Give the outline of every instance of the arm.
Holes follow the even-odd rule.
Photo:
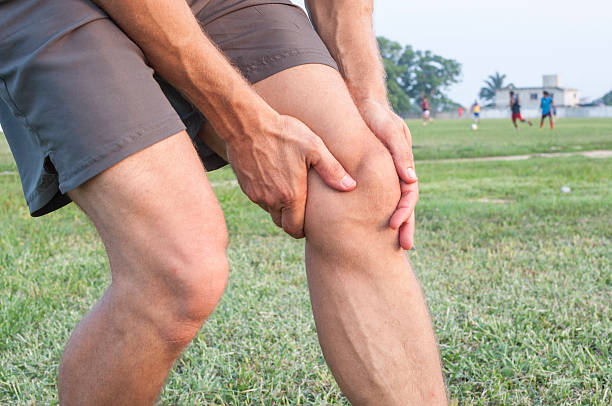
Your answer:
[[[400,229],[400,241],[411,241],[414,228],[414,208],[418,199],[418,184],[413,162],[411,134],[403,119],[395,114],[388,102],[384,68],[374,33],[372,17],[373,9],[373,0],[306,0],[306,5],[314,25],[332,55],[337,62],[353,99],[365,122],[376,136],[387,146],[393,158],[400,181],[402,196],[397,209],[390,221],[390,228]],[[404,248],[408,248],[410,244],[401,243]]]
[[[302,237],[307,171],[311,165],[329,186],[341,191],[347,191],[355,188],[355,183],[331,154],[320,139],[299,121],[291,117],[279,115],[255,93],[247,82],[231,65],[202,31],[186,2],[182,0],[133,0],[129,1],[107,0],[94,0],[141,49],[154,69],[190,99],[211,123],[219,136],[226,142],[228,155],[242,188],[252,200],[271,213],[277,224],[296,237]]]
[[[334,58],[338,63],[342,74],[353,97],[357,104],[366,99],[370,99],[387,104],[387,97],[385,79],[385,72],[378,49],[372,23],[373,0],[337,0],[333,1],[321,0],[305,0],[315,27]]]

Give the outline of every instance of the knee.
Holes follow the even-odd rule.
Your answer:
[[[201,323],[212,313],[223,293],[228,279],[229,267],[225,248],[218,247],[204,251],[199,249],[185,255],[173,266],[167,269],[165,277],[170,297],[174,304],[176,318]]]
[[[178,247],[167,247],[158,253],[153,277],[147,281],[153,288],[144,290],[145,295],[153,293],[153,297],[139,297],[140,307],[146,318],[150,320],[157,331],[162,341],[181,348],[193,339],[208,316],[213,312],[223,293],[228,279],[229,267],[226,252],[227,234],[216,234],[213,243],[196,238]]]
[[[379,225],[381,222],[386,223],[396,207],[401,194],[398,175],[391,156],[387,149],[382,146],[377,146],[372,152],[359,159],[356,170],[356,174],[358,185],[356,199],[359,204],[359,213],[367,220],[371,221],[370,225]]]
[[[392,157],[385,147],[377,142],[369,146],[364,154],[355,157],[352,162],[345,166],[355,178],[357,182],[357,187],[353,192],[342,193],[333,191],[322,183],[319,179],[313,179],[309,184],[309,190],[306,215],[306,233],[310,243],[332,244],[337,245],[329,239],[358,239],[362,236],[367,236],[379,238],[383,234],[389,234],[388,222],[398,203],[401,194],[398,176],[393,163]]]

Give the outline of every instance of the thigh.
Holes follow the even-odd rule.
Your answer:
[[[196,252],[198,262],[204,263],[224,250],[227,236],[222,211],[210,185],[198,156],[187,133],[182,131],[134,154],[96,176],[68,193],[71,199],[77,203],[92,220],[104,242],[111,264],[113,279],[122,277],[126,270],[132,278],[139,272],[148,272],[152,270],[177,269],[176,259],[193,258]],[[142,273],[143,281],[150,276]]]
[[[327,66],[319,64],[306,64],[287,69],[255,84],[254,88],[277,112],[298,118],[312,129],[325,143],[328,148],[349,172],[354,172],[365,157],[388,154],[386,149],[382,144],[371,132],[362,119],[339,72]]]
[[[339,72],[328,66],[314,63],[295,66],[277,73],[252,85],[258,94],[279,113],[296,117],[310,127],[325,143],[334,156],[351,172],[357,169],[364,157],[371,156],[388,155],[387,150],[368,128],[359,113]],[[207,124],[198,135],[219,154],[225,157],[224,141],[216,135],[212,126]]]

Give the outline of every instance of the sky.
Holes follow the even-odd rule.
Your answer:
[[[374,28],[377,35],[381,35],[405,45],[411,45],[417,49],[430,50],[446,58],[453,58],[462,64],[461,82],[448,89],[448,95],[454,100],[465,105],[471,104],[477,96],[485,78],[497,71],[507,75],[507,83],[513,82],[518,87],[541,86],[543,74],[560,74],[561,86],[579,89],[581,98],[595,99],[612,90],[612,0],[438,0],[375,0]],[[295,4],[304,5],[302,0],[294,0]]]

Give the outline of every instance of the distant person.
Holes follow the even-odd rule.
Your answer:
[[[475,100],[475,101],[471,107],[471,111],[473,115],[474,121],[477,125],[478,124],[480,117],[481,106],[477,100]]]
[[[543,91],[543,96],[541,99],[540,108],[541,106],[541,116],[540,129],[542,129],[546,118],[549,117],[550,127],[552,131],[554,128],[554,122],[553,115],[554,103],[552,98],[547,91]]]
[[[458,115],[460,119],[463,118],[464,110],[464,109],[461,105],[458,109]]]
[[[431,118],[430,105],[429,101],[428,100],[425,96],[420,104],[420,105],[423,115],[423,126],[426,126],[428,122],[433,122],[433,119]]]
[[[522,117],[520,109],[520,105],[519,96],[512,91],[510,93],[510,104],[512,115],[512,120],[515,130],[519,130],[518,123],[517,125],[517,120],[524,123],[526,122],[530,127],[533,123],[529,120],[526,120]]]

